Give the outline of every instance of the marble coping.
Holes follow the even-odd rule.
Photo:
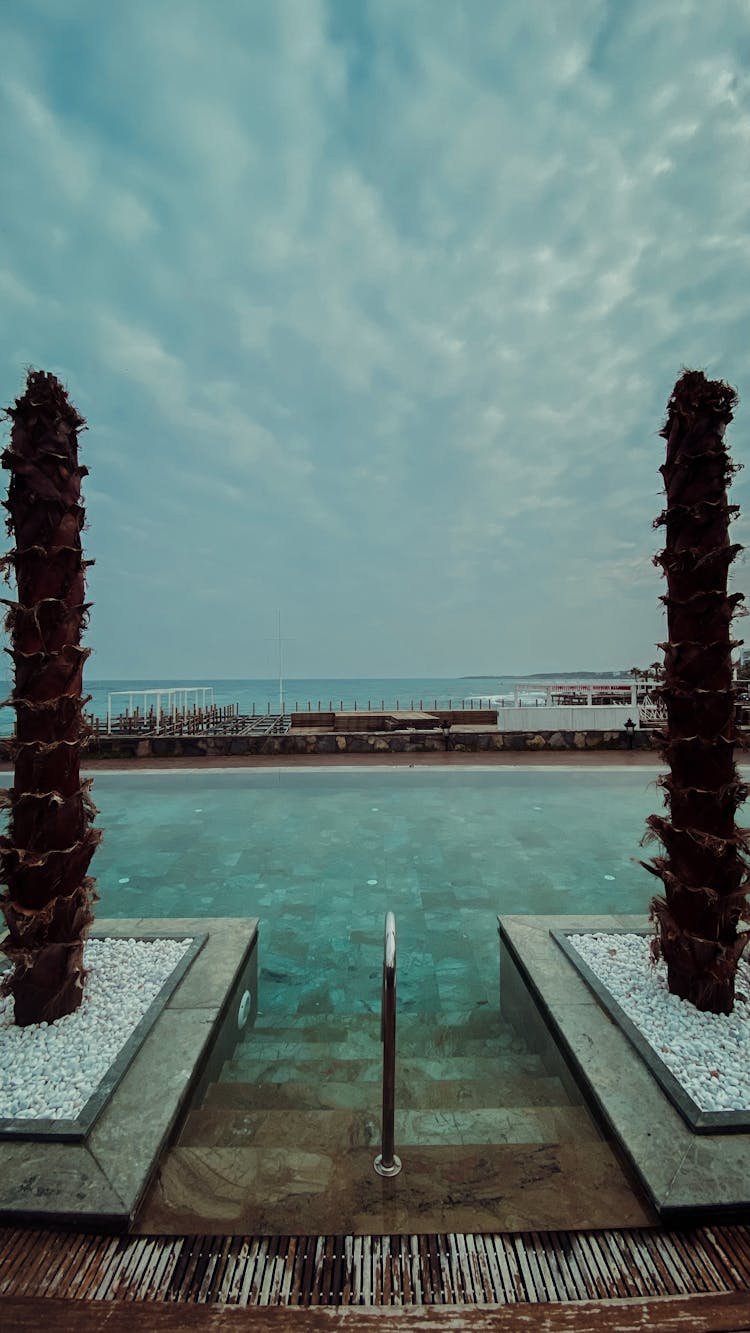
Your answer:
[[[199,1087],[215,1075],[236,1038],[242,1005],[242,1022],[252,1021],[257,1010],[257,951],[258,921],[254,918],[97,919],[96,934],[116,938],[206,937],[161,1009],[109,1099],[84,1138],[65,1141],[40,1140],[30,1123],[30,1137],[0,1140],[0,1222],[119,1232],[128,1231],[180,1113]],[[251,1003],[241,1004],[247,990]]]
[[[553,932],[646,930],[649,921],[642,915],[583,916],[504,916],[499,918],[501,1007],[505,1016],[522,1030],[544,1058],[563,1059],[588,1103],[605,1127],[665,1224],[693,1221],[750,1219],[750,1133],[693,1133],[612,1014],[606,1010],[554,938]]]

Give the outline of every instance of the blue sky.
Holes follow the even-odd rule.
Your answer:
[[[664,632],[652,521],[661,508],[659,426],[680,367],[702,368],[750,395],[750,6],[740,0],[403,0],[5,0],[0,11],[0,155],[4,195],[0,232],[0,402],[16,399],[29,364],[56,372],[90,425],[82,440],[89,528],[92,676],[267,676],[275,672],[277,615],[281,613],[288,676],[440,675],[614,668],[651,662]],[[736,461],[744,461],[750,416],[742,403],[728,437]],[[731,497],[750,515],[747,474],[739,474]],[[735,563],[734,587],[746,590],[748,564]],[[742,516],[734,540],[750,535]]]

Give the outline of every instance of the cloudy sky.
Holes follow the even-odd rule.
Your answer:
[[[275,671],[277,614],[281,613],[288,676],[441,675],[615,668],[651,662],[664,631],[652,520],[660,509],[661,425],[671,388],[683,365],[729,380],[746,397],[728,437],[737,462],[745,458],[750,419],[750,13],[747,0],[229,0],[4,0],[0,12],[0,155],[4,198],[0,220],[0,403],[20,394],[28,364],[56,372],[90,425],[82,440],[89,528],[92,676],[267,676]],[[736,523],[736,540],[750,539],[750,481],[741,473],[732,494],[748,516]],[[743,590],[750,565],[738,561],[733,582]]]

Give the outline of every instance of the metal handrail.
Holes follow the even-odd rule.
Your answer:
[[[381,1017],[381,1039],[383,1043],[382,1137],[381,1152],[374,1160],[374,1170],[380,1175],[386,1177],[396,1176],[401,1170],[403,1164],[394,1152],[396,1019],[396,931],[394,914],[390,911],[386,913],[385,924]]]

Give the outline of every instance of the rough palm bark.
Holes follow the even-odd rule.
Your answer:
[[[685,371],[674,387],[662,433],[668,444],[663,468],[667,506],[654,525],[666,527],[666,548],[654,558],[666,574],[668,640],[664,645],[664,683],[659,689],[665,701],[668,721],[662,752],[670,771],[662,780],[669,817],[651,815],[648,834],[660,838],[666,852],[645,867],[662,880],[665,894],[652,900],[651,914],[657,930],[653,953],[666,959],[669,990],[702,1010],[728,1014],[733,1009],[736,968],[748,935],[738,930],[741,920],[748,920],[746,838],[735,825],[736,806],[748,795],[735,767],[733,754],[735,734],[730,625],[743,596],[727,593],[728,570],[740,547],[729,542],[729,521],[738,508],[727,503],[727,487],[735,469],[723,441],[738,398],[734,390],[722,381],[709,381],[701,372]]]
[[[83,720],[82,675],[89,649],[80,646],[88,610],[84,597],[86,564],[80,547],[84,516],[79,488],[87,469],[78,464],[78,434],[85,424],[55,376],[31,369],[25,392],[6,413],[12,424],[10,446],[2,455],[2,465],[10,470],[7,528],[16,545],[3,559],[6,577],[15,572],[17,601],[5,600],[15,675],[14,689],[8,702],[16,709],[16,735],[12,745],[15,767],[13,787],[2,796],[9,811],[8,833],[0,841],[0,876],[7,889],[0,900],[8,931],[3,948],[13,964],[3,989],[14,997],[16,1023],[21,1026],[59,1018],[79,1007],[84,989],[83,940],[92,917],[95,881],[86,874],[100,834],[90,826],[96,812],[89,794],[90,781],[80,782],[80,750],[86,731]]]

